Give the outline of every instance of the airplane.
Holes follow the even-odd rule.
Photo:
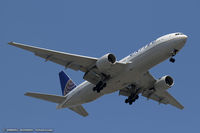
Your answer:
[[[59,74],[60,82],[62,90],[62,96],[29,92],[25,93],[26,96],[28,96],[44,100],[51,102],[57,103],[57,109],[68,108],[82,116],[88,116],[88,112],[84,109],[85,108],[81,105],[86,103],[91,102],[104,95],[112,93],[118,91],[119,95],[126,96],[125,103],[130,104],[130,105],[138,99],[140,94],[148,99],[151,99],[158,102],[158,103],[169,104],[178,108],[178,109],[182,109],[185,107],[179,103],[173,96],[169,94],[167,90],[174,85],[174,80],[170,75],[166,75],[158,79],[156,79],[150,74],[149,70],[153,67],[169,58],[169,61],[173,63],[175,62],[174,56],[183,48],[187,40],[187,36],[180,32],[176,32],[162,36],[143,47],[137,51],[118,61],[116,59],[115,55],[111,53],[106,54],[99,58],[84,56],[62,52],[47,49],[36,47],[14,42],[9,42],[8,44],[12,45],[31,52],[40,57],[45,59],[45,61],[51,61],[67,68],[72,69],[76,71],[80,71],[84,72],[83,78],[85,81],[78,86],[73,82],[71,78],[62,71]]]

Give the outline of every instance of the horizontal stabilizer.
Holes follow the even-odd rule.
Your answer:
[[[82,105],[77,105],[79,106],[70,107],[69,109],[75,112],[84,117],[88,116],[88,114],[86,110],[84,109]]]
[[[51,95],[47,94],[35,93],[28,92],[24,94],[24,95],[36,98],[44,100],[51,102],[57,103],[61,103],[67,98],[64,96]]]

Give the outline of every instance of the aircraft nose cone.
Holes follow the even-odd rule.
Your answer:
[[[182,41],[183,45],[186,43],[188,36],[186,35],[181,35],[180,40]]]
[[[183,35],[180,37],[181,39],[182,40],[185,42],[187,41],[188,36],[187,35]]]
[[[187,40],[188,36],[183,34],[178,36],[177,36],[175,40],[176,40],[175,43],[176,41],[175,45],[176,49],[180,50],[185,44]]]
[[[188,36],[183,34],[181,35],[176,36],[175,40],[176,40],[180,43],[185,43],[187,40]]]

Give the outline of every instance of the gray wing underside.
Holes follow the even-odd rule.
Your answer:
[[[84,56],[73,54],[52,50],[36,47],[23,44],[12,42],[11,42],[7,44],[9,44],[14,46],[31,52],[35,54],[35,55],[45,59],[45,61],[51,61],[60,65],[64,66],[64,67],[72,69],[77,71],[78,70],[82,70],[80,71],[86,72],[89,67],[97,61],[97,58],[90,57]]]
[[[41,48],[27,45],[19,43],[14,42],[10,42],[7,44],[14,46],[31,52],[35,54],[35,55],[45,59],[45,61],[51,61],[60,65],[64,66],[65,68],[69,68],[74,70],[77,71],[79,70],[83,72],[87,72],[89,70],[93,67],[94,67],[98,58],[91,57],[79,55],[67,53],[65,52],[60,52],[58,51]],[[120,71],[126,67],[126,64],[120,62],[116,62],[109,71],[110,76],[111,75],[114,75],[118,73]]]
[[[167,104],[169,104],[176,107],[180,109],[183,109],[184,107],[170,94],[169,94],[167,90],[162,92],[163,93],[159,92],[160,93],[156,92],[154,92],[150,89],[154,86],[154,84],[156,81],[156,79],[148,72],[146,73],[140,77],[140,79],[137,84],[145,91],[142,92],[142,96],[147,97],[145,98],[151,99],[160,103]],[[130,96],[130,93],[127,88],[122,88],[124,89],[120,90],[119,94],[122,95],[126,96]]]
[[[173,96],[166,91],[164,91],[161,93],[153,93],[149,91],[144,91],[142,94],[142,96],[147,97],[145,98],[151,99],[160,103],[167,104],[171,104],[171,105],[180,109],[182,109],[185,107],[179,103]]]

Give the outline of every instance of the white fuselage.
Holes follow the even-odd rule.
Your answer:
[[[138,77],[142,74],[146,72],[153,67],[158,64],[172,56],[172,51],[175,49],[179,51],[184,45],[186,41],[187,37],[186,35],[179,33],[173,33],[161,37],[157,39],[149,44],[119,61],[128,64],[126,68],[123,70],[116,76],[111,78],[107,83],[107,87],[103,89],[100,93],[98,93],[92,90],[95,85],[94,85],[87,81],[85,81],[79,85],[69,93],[67,94],[66,98],[67,99],[63,102],[62,107],[69,107],[73,106],[90,102],[96,99],[105,94],[111,93],[119,90],[131,84],[136,82]]]

